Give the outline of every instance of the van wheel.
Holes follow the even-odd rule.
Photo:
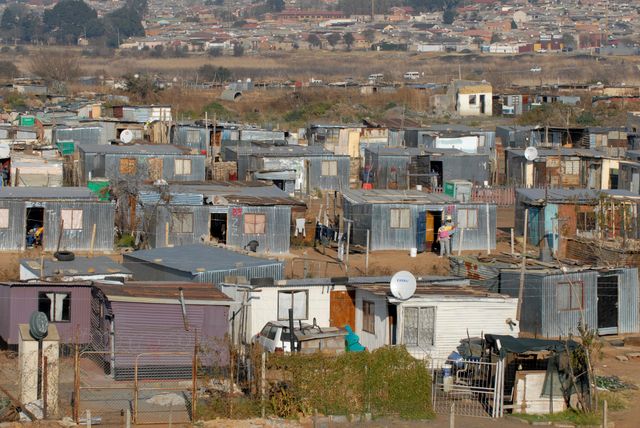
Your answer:
[[[75,259],[75,255],[73,252],[69,251],[58,251],[53,254],[54,258],[60,261],[72,261]]]

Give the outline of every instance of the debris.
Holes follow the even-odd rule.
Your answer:
[[[615,376],[596,376],[596,386],[599,388],[608,390],[613,392],[628,389],[638,389],[638,387],[632,384],[622,381],[619,377]]]
[[[624,338],[624,344],[627,346],[640,346],[640,336],[631,336]]]
[[[173,406],[179,406],[185,404],[185,399],[177,394],[173,393],[162,394],[156,395],[146,400],[147,403],[159,405],[164,407]]]
[[[622,355],[618,355],[617,357],[616,355],[616,359],[622,362],[628,361],[628,358],[626,356]]]
[[[636,359],[640,358],[640,352],[633,352],[631,353],[627,353],[626,356],[630,359]]]

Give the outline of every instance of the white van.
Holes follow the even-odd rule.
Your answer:
[[[384,79],[384,74],[380,73],[375,73],[377,74],[371,74],[369,75],[368,80],[372,82],[381,81]]]
[[[404,75],[404,79],[409,80],[416,80],[420,77],[419,72],[406,72]]]

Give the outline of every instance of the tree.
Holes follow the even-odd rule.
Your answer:
[[[53,8],[45,11],[43,16],[43,20],[46,30],[54,35],[59,42],[66,43],[76,43],[79,37],[85,35],[90,38],[102,35],[105,32],[101,21],[98,19],[96,11],[89,6],[82,0],[62,0],[56,4]]]
[[[342,36],[338,33],[332,33],[327,36],[327,41],[331,46],[334,50],[335,48],[335,47],[339,42],[342,38]]]
[[[13,79],[19,75],[19,71],[18,69],[13,62],[9,61],[0,61],[0,77],[9,79]]]
[[[127,92],[137,97],[142,101],[145,102],[154,100],[157,93],[160,89],[153,78],[148,75],[140,75],[136,74],[132,75],[125,75],[125,87]]]
[[[515,20],[512,19],[511,24],[511,29],[518,29],[517,22],[516,24]]]
[[[578,46],[576,40],[571,34],[567,33],[563,33],[562,39],[562,43],[563,43],[565,47],[569,48],[569,47],[574,49]]]
[[[207,54],[212,57],[218,57],[223,55],[223,51],[221,48],[217,47],[213,47],[209,49],[208,48]]]
[[[308,36],[307,41],[308,42],[310,47],[319,47],[321,46],[321,42],[320,38],[316,35],[314,34],[312,34]]]
[[[362,32],[364,37],[368,42],[372,43],[375,41],[376,37],[376,30],[372,29],[367,29]]]
[[[285,5],[284,0],[267,0],[266,3],[266,7],[267,7],[269,11],[276,12],[280,12],[284,9]]]
[[[222,67],[216,67],[211,64],[206,64],[198,68],[198,76],[201,80],[209,82],[224,82],[232,80],[232,74],[230,70],[226,68]]]
[[[352,50],[351,49],[355,41],[354,37],[352,33],[347,33],[343,36],[343,40],[348,50]]]
[[[35,75],[49,82],[67,82],[75,79],[81,75],[82,71],[80,67],[80,56],[71,52],[61,52],[53,55],[49,52],[39,51],[32,56],[29,65],[29,70]]]
[[[454,8],[447,8],[443,13],[443,23],[447,25],[451,25],[454,22],[457,15],[457,10]]]
[[[502,41],[502,36],[498,33],[493,33],[490,42],[491,44],[498,43]]]

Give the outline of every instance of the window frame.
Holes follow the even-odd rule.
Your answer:
[[[193,233],[194,227],[194,213],[190,212],[172,211],[171,213],[172,229],[173,233],[182,234],[189,234]],[[190,231],[184,231],[185,218],[190,218]],[[180,227],[175,227],[180,224]]]
[[[430,348],[436,346],[436,330],[437,306],[409,306],[403,307],[403,316],[402,320],[403,324],[402,333],[402,342],[405,346],[409,346],[425,348]],[[420,342],[420,328],[421,324],[420,319],[421,310],[431,309],[433,314],[431,328],[431,344],[424,344]],[[407,310],[416,310],[416,343],[407,343],[406,332],[407,324],[406,322]]]
[[[174,161],[174,175],[179,176],[187,176],[192,175],[192,159],[188,158],[176,158]],[[185,165],[188,165],[188,172],[184,172],[186,171]],[[177,166],[180,165],[180,167]]]
[[[372,334],[375,334],[375,302],[370,300],[362,300],[362,331]]]
[[[243,213],[243,233],[246,235],[265,235],[266,233],[267,217],[265,213]],[[255,232],[257,225],[262,225],[262,232]],[[247,231],[247,225],[252,225],[254,232]],[[256,220],[260,215],[263,219],[262,223],[257,222]],[[251,222],[246,219],[251,216],[254,219]]]
[[[477,105],[477,94],[469,94],[469,96],[468,101],[469,105],[473,105],[473,106]]]
[[[135,175],[137,172],[137,159],[129,157],[123,157],[119,159],[119,171],[120,175]]]
[[[392,229],[411,229],[411,208],[390,208],[390,222],[389,227]],[[402,213],[406,212],[407,214],[406,218],[407,222],[406,226],[403,226],[402,217]],[[394,219],[397,215],[397,223],[398,224],[394,225]],[[396,214],[393,213],[398,213]]]
[[[83,209],[71,208],[61,208],[60,211],[60,216],[61,220],[64,220],[64,217],[70,216],[71,222],[63,221],[63,230],[83,230]],[[68,215],[64,214],[68,212]],[[79,215],[79,220],[77,219]]]
[[[580,311],[584,309],[584,301],[585,297],[584,288],[584,283],[581,279],[576,281],[566,281],[558,282],[556,288],[556,297],[558,310],[562,312]],[[564,293],[563,287],[568,287],[568,293],[569,299],[568,301],[569,307],[560,307],[560,300],[561,294],[559,293]],[[580,297],[578,306],[574,306],[574,298],[578,296],[574,291],[575,287],[580,287]]]
[[[72,301],[71,303],[72,293],[69,291],[38,291],[38,310],[46,315],[50,323],[70,323],[72,316]],[[54,315],[56,311],[55,312],[56,297],[58,295],[66,295],[67,297],[62,300],[63,308],[61,314],[63,318],[65,313],[64,306],[65,300],[68,301],[68,306],[66,314],[68,319],[55,320],[51,320],[50,314],[53,307],[53,311]],[[50,304],[49,312],[43,311],[41,309],[41,301],[45,298],[49,300]],[[52,301],[46,294],[54,294],[54,299]]]
[[[336,160],[322,160],[321,163],[321,176],[326,177],[337,177],[338,173],[338,161]]]
[[[289,319],[288,314],[288,309],[293,308],[294,310],[294,320],[309,320],[309,290],[299,289],[293,290],[278,290],[277,297],[277,311],[278,321],[286,321]],[[295,318],[295,312],[296,314],[295,305],[296,302],[295,297],[296,293],[304,293],[305,297],[304,303],[305,307],[305,311],[304,318]],[[281,308],[281,301],[280,296],[287,294],[291,296],[291,305],[287,307],[287,316],[282,318],[280,314]]]
[[[10,227],[10,215],[9,208],[0,208],[0,229],[9,229]]]
[[[479,225],[478,217],[479,209],[475,208],[458,208],[456,214],[457,224],[458,228],[463,229],[478,229]],[[469,227],[469,212],[475,212],[475,225]],[[461,219],[464,218],[464,226]],[[464,217],[461,215],[464,211]]]
[[[563,159],[561,163],[562,167],[561,170],[563,175],[579,176],[581,167],[580,164],[580,160],[578,159]],[[572,172],[568,172],[568,169],[571,169]],[[567,168],[568,165],[571,165],[570,168]]]

